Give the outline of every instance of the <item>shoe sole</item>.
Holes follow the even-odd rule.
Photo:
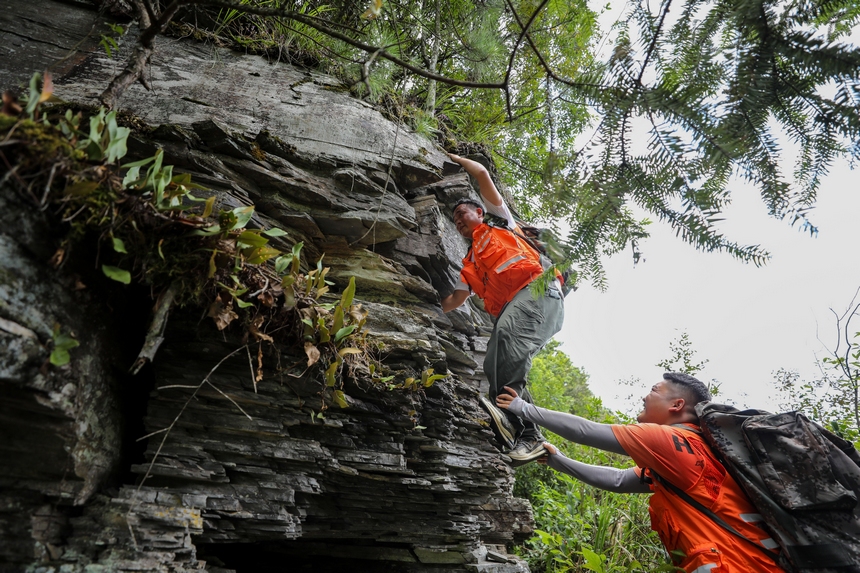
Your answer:
[[[541,445],[524,456],[512,456],[509,452],[508,455],[512,460],[511,467],[518,467],[536,460],[544,456],[548,455],[548,451]]]
[[[480,404],[483,408],[490,416],[491,424],[496,434],[508,449],[514,448],[515,443],[514,428],[507,419],[502,411],[481,394],[478,398]]]

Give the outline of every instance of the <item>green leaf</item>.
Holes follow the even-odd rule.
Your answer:
[[[349,309],[353,301],[356,288],[355,283],[355,276],[351,276],[349,283],[347,287],[344,291],[342,295],[341,302],[341,307],[344,309]]]
[[[334,361],[326,370],[325,375],[326,379],[326,383],[328,387],[334,387],[336,384],[336,380],[335,376],[339,363]]]
[[[74,338],[70,335],[66,334],[61,334],[53,338],[54,348],[58,348],[68,350],[79,346],[79,342]]]
[[[336,405],[343,409],[348,407],[348,404],[345,398],[345,394],[340,390],[335,390],[333,393],[333,398]]]
[[[423,381],[423,386],[428,387],[432,386],[435,381],[443,379],[447,377],[447,375],[437,374],[425,378],[427,379]]]
[[[95,145],[98,152],[100,155],[102,151],[100,143],[102,134],[104,129],[105,108],[102,108],[97,115],[95,115],[90,118],[90,130],[88,140],[90,145]]]
[[[213,248],[212,254],[209,261],[209,270],[207,278],[212,278],[217,271],[216,258],[218,251]]]
[[[134,166],[129,169],[123,179],[122,184],[123,188],[135,187],[139,186],[142,182],[139,176],[140,166]]]
[[[261,236],[259,231],[253,230],[246,230],[237,237],[237,244],[240,248],[249,247],[262,247],[268,243],[268,239]]]
[[[221,226],[217,224],[214,224],[210,226],[202,229],[198,229],[191,232],[192,235],[199,236],[212,236],[221,233]]]
[[[279,256],[275,261],[275,269],[276,273],[280,275],[284,273],[293,260],[291,255]]]
[[[147,165],[153,162],[160,151],[159,149],[154,156],[137,161],[122,165],[121,168],[128,169],[135,168],[139,168]]]
[[[93,140],[89,140],[85,148],[88,158],[93,161],[101,161],[103,158],[103,151],[101,147],[97,141]]]
[[[433,374],[434,370],[433,368],[425,369],[422,373],[422,384],[426,382],[431,375]]]
[[[303,242],[299,242],[294,245],[292,249],[292,258],[293,256],[292,264],[291,273],[296,274],[300,271],[300,253],[303,247]]]
[[[254,212],[254,206],[249,206],[243,207],[236,208],[231,211],[236,217],[236,222],[228,230],[236,230],[245,227],[252,217]]]
[[[101,35],[100,45],[104,48],[108,58],[112,58],[112,49],[118,49],[118,45],[116,41],[112,37],[105,35]]]
[[[52,351],[49,358],[51,364],[55,366],[62,366],[66,364],[70,361],[70,353],[66,350],[54,348]]]
[[[287,235],[288,233],[278,228],[272,228],[263,231],[263,235],[264,234],[271,237],[279,237]]]
[[[344,311],[342,306],[338,305],[335,309],[333,319],[332,330],[336,332],[340,331],[344,325]]]
[[[41,79],[41,74],[35,73],[31,78],[29,86],[29,96],[27,100],[27,105],[25,111],[32,120],[35,110],[39,103],[40,95],[38,84]]]
[[[124,243],[121,239],[114,237],[112,239],[113,247],[116,252],[127,254],[127,251],[125,247]]]
[[[55,325],[52,333],[53,347],[49,360],[54,366],[62,366],[66,364],[70,361],[70,355],[68,351],[73,348],[79,346],[79,342],[69,334],[62,334],[59,325]]]
[[[319,321],[318,327],[319,333],[319,342],[324,343],[329,342],[331,338],[330,336],[330,332],[324,323],[324,319],[320,316]]]
[[[156,206],[159,208],[164,208],[164,194],[171,182],[173,166],[169,165],[162,170],[153,175],[153,182]],[[165,206],[172,206],[171,201]]]
[[[239,308],[247,308],[253,306],[253,304],[254,303],[241,300],[236,294],[233,294],[233,298],[234,298]]]
[[[162,167],[164,156],[162,149],[157,149],[153,157],[153,164],[151,167],[152,172],[156,173],[160,172]]]
[[[337,331],[335,337],[334,342],[336,344],[345,337],[350,335],[356,329],[356,325],[351,325],[342,328]]]
[[[599,555],[587,547],[583,547],[582,552],[581,552],[586,561],[584,568],[588,570],[593,571],[596,573],[604,573],[605,570],[603,565],[603,561],[600,555]]]
[[[213,211],[214,203],[216,197],[214,195],[205,200],[204,210],[201,216],[205,219],[210,217]]]
[[[171,183],[174,185],[181,186],[188,189],[208,189],[206,186],[195,183],[192,181],[192,177],[190,173],[181,173],[176,175],[171,178]],[[192,200],[205,201],[207,199],[199,199],[195,198]]]
[[[284,291],[284,300],[283,307],[287,310],[291,309],[296,306],[296,301],[295,294],[292,287],[288,285],[283,285],[285,290]]]
[[[115,118],[111,118],[109,125],[108,124],[110,138],[105,153],[107,162],[112,163],[123,157],[127,154],[127,139],[131,132],[129,128],[116,126]],[[116,112],[111,113],[115,115]]]
[[[264,246],[252,250],[247,256],[247,262],[250,264],[258,265],[268,260],[281,254],[281,251],[269,246]]]
[[[105,275],[113,280],[120,282],[124,284],[130,284],[131,280],[131,276],[129,272],[120,268],[112,266],[106,265],[102,265],[102,270]]]

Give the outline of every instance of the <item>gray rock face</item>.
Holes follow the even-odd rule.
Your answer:
[[[447,217],[454,199],[474,192],[465,174],[442,177],[442,150],[342,91],[333,78],[188,41],[162,38],[151,68],[152,93],[133,86],[121,106],[155,128],[149,137],[134,136],[129,153],[141,158],[163,148],[167,162],[215,192],[222,207],[256,204],[252,226],[278,226],[286,231],[281,248],[303,241],[306,261],[323,257],[336,291],[356,278],[358,300],[368,311],[368,342],[380,348],[384,364],[399,376],[418,375],[429,367],[452,376],[420,391],[391,390],[358,375],[348,376],[344,387],[348,408],[338,408],[326,397],[324,379],[288,347],[266,350],[263,380],[254,387],[248,352],[236,335],[219,333],[196,309],[173,313],[154,365],[136,378],[126,373],[141,342],[150,303],[128,288],[105,298],[80,285],[80,278],[48,265],[58,239],[45,215],[6,187],[0,191],[0,447],[0,568],[69,572],[235,570],[344,571],[528,571],[505,547],[530,535],[533,525],[529,504],[512,496],[513,474],[496,448],[475,398],[485,381],[480,367],[490,325],[486,315],[470,307],[443,315],[437,298],[452,291],[466,247]],[[60,9],[70,23],[53,45],[71,47],[97,23],[97,14],[48,0],[5,1],[0,12],[3,44],[16,63],[4,58],[3,81],[22,81],[54,55],[31,57],[52,33],[47,16]],[[119,66],[85,41],[74,65],[54,76],[60,98],[90,104]],[[69,365],[58,368],[46,363],[55,324],[81,341]]]

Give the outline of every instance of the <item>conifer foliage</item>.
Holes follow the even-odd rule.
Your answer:
[[[769,255],[759,246],[741,245],[722,235],[718,226],[737,177],[756,186],[769,213],[813,234],[817,231],[810,216],[823,176],[838,156],[860,157],[860,47],[847,42],[860,21],[856,0],[666,0],[659,3],[629,0],[611,30],[598,32],[598,15],[582,0],[304,0],[174,0],[164,6],[156,0],[139,0],[140,42],[127,67],[103,94],[103,102],[113,106],[142,70],[155,48],[154,39],[175,16],[203,8],[221,22],[215,31],[253,49],[271,49],[340,75],[359,96],[386,103],[396,116],[451,148],[460,140],[478,143],[489,149],[526,217],[563,220],[572,228],[567,243],[569,258],[585,276],[602,283],[601,256],[632,246],[635,258],[651,217],[669,223],[680,237],[705,251],[725,251],[745,261],[762,264]],[[785,157],[788,146],[799,151],[797,162]]]
[[[620,24],[618,38],[611,56],[589,85],[580,79],[574,89],[596,107],[597,127],[585,147],[568,166],[565,202],[574,206],[574,244],[583,244],[585,254],[602,243],[623,246],[641,237],[645,230],[628,216],[624,208],[633,203],[672,225],[682,238],[705,250],[722,250],[760,265],[767,256],[760,248],[739,245],[722,236],[714,227],[730,198],[731,176],[737,175],[756,186],[770,214],[815,233],[815,227],[807,216],[814,203],[821,179],[836,156],[847,153],[855,159],[860,157],[860,81],[860,49],[837,40],[858,18],[853,2],[744,0],[691,0],[680,5],[665,0],[656,12],[649,11],[647,3],[637,3],[628,19]],[[801,152],[792,174],[782,153],[781,136],[796,144]]]

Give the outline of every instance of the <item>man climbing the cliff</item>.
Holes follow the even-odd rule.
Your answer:
[[[522,465],[546,455],[540,430],[535,424],[508,414],[495,406],[495,398],[504,387],[513,388],[525,401],[532,402],[526,386],[532,359],[562,326],[564,315],[562,290],[558,279],[550,283],[543,294],[535,295],[528,286],[543,273],[539,254],[514,231],[518,226],[485,167],[475,161],[450,154],[451,159],[460,165],[477,181],[484,205],[470,199],[460,199],[453,211],[453,221],[459,233],[473,242],[464,260],[459,282],[453,293],[441,300],[442,310],[447,313],[461,306],[473,292],[483,299],[485,310],[495,318],[495,325],[487,347],[484,369],[489,382],[489,399],[479,396],[480,403],[489,413],[494,432],[510,450],[508,454],[514,466]],[[485,212],[499,217],[507,222],[507,227],[489,225],[484,220]]]
[[[643,409],[637,418],[639,423],[625,425],[596,423],[574,415],[543,409],[523,401],[511,387],[497,397],[497,406],[574,442],[631,457],[638,467],[625,470],[586,464],[567,458],[548,442],[543,444],[550,455],[538,461],[595,487],[621,493],[652,493],[649,503],[651,525],[678,567],[689,573],[743,572],[780,573],[784,570],[776,564],[778,545],[761,525],[762,517],[738,484],[716,458],[699,433],[696,404],[711,398],[704,384],[691,376],[680,373],[666,373],[643,399]],[[682,491],[694,501],[709,510],[734,530],[733,534],[679,496],[675,491]]]

